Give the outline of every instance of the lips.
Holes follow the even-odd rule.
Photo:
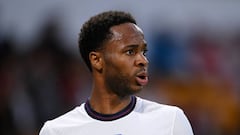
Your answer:
[[[143,86],[147,85],[148,81],[148,76],[147,72],[143,71],[145,72],[141,72],[137,74],[136,79],[137,83],[142,86]]]

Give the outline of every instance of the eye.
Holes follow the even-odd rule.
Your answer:
[[[143,52],[143,54],[145,57],[148,51],[146,48]]]
[[[132,48],[131,50],[127,50],[126,53],[128,55],[134,55],[135,53],[135,52]]]

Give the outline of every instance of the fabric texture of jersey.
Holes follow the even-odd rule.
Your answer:
[[[80,106],[65,114],[53,120],[47,121],[42,128],[39,135],[193,135],[192,129],[188,120],[183,112],[180,108],[172,106],[160,104],[137,97],[133,97],[131,103],[122,111],[117,114],[109,115],[99,114],[95,112],[88,106],[88,102],[84,103]]]

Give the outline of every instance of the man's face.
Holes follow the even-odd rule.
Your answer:
[[[134,24],[130,23],[124,23],[124,24],[113,26],[110,30],[113,34],[110,40],[106,42],[104,52],[103,50],[104,56],[104,66],[103,71],[105,79],[105,84],[109,90],[121,97],[125,97],[125,96],[133,94],[140,91],[148,82],[148,77],[147,73],[148,61],[145,55],[147,49],[147,45],[142,31],[139,27]]]

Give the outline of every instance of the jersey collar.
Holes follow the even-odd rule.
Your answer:
[[[102,114],[97,112],[92,109],[88,98],[87,102],[86,100],[85,106],[84,106],[86,111],[89,116],[95,119],[102,121],[112,121],[123,117],[127,115],[132,112],[132,111],[135,107],[136,103],[136,98],[135,96],[131,96],[131,100],[128,106],[125,107],[125,108],[118,112],[114,114]]]

